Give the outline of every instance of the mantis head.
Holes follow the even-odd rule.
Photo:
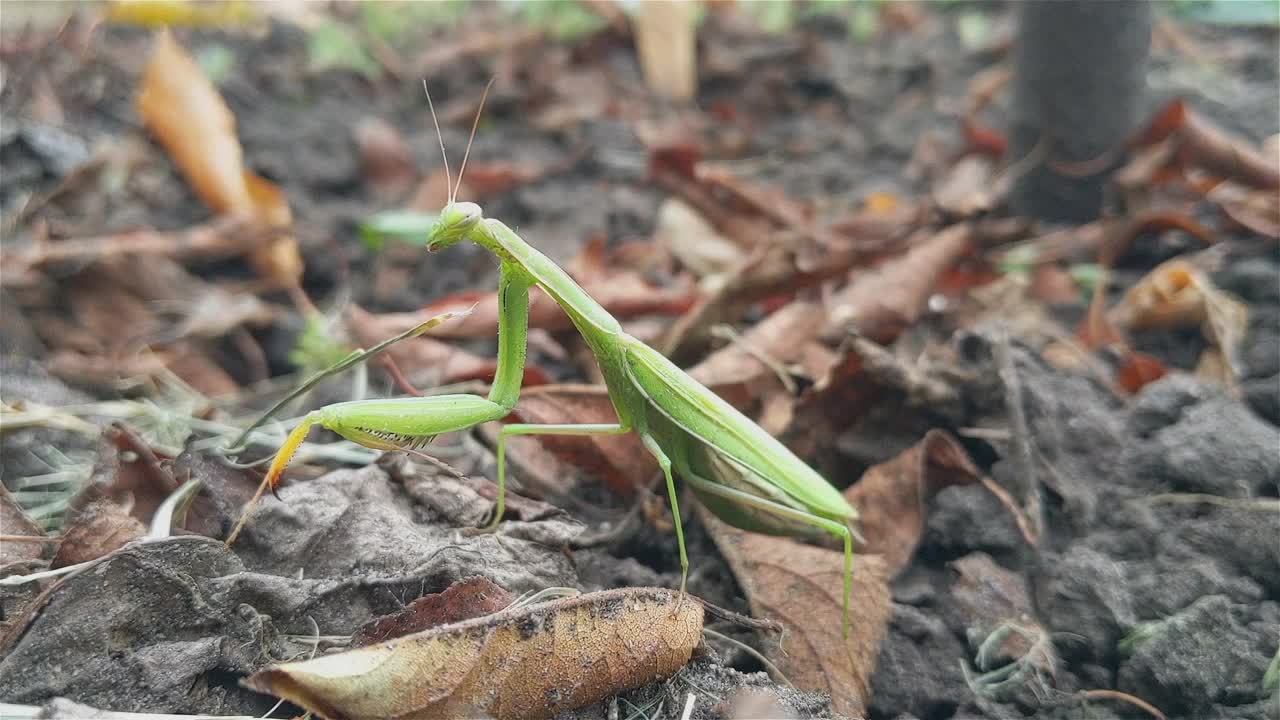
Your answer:
[[[426,241],[426,249],[431,252],[446,248],[468,237],[483,218],[482,211],[477,204],[469,202],[449,202],[441,212],[439,218],[429,231]]]

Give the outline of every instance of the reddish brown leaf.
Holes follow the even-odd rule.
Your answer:
[[[1135,394],[1146,385],[1159,379],[1168,373],[1168,369],[1162,361],[1148,354],[1135,351],[1130,351],[1125,357],[1116,374],[1116,382],[1126,393]]]
[[[859,512],[859,528],[866,541],[863,551],[883,555],[890,575],[896,574],[906,567],[921,538],[929,502],[937,492],[950,485],[966,485],[980,481],[981,474],[958,441],[945,431],[931,430],[922,440],[893,459],[870,468],[857,483],[843,493]]]
[[[1131,146],[1140,147],[1157,144],[1173,134],[1182,130],[1185,125],[1187,110],[1185,102],[1182,98],[1175,98],[1158,111],[1147,126],[1131,141]]]
[[[357,629],[351,640],[352,647],[364,646],[422,631],[440,625],[444,625],[494,613],[509,606],[515,599],[508,591],[482,576],[473,576],[456,581],[442,592],[425,595],[415,600],[399,612],[374,619]]]
[[[967,117],[962,120],[962,127],[967,148],[969,152],[998,161],[1004,156],[1007,148],[1007,141],[1003,134],[994,128],[981,125]]]

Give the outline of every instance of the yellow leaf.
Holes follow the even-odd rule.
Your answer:
[[[250,3],[240,0],[119,0],[110,4],[106,18],[108,22],[153,27],[177,26],[200,27],[216,27],[244,25],[253,20],[255,15]]]
[[[142,119],[204,202],[215,212],[221,214],[241,214],[255,217],[265,226],[284,228],[291,224],[291,214],[284,193],[275,185],[244,169],[242,149],[236,133],[236,120],[216,89],[191,57],[177,45],[167,31],[161,31],[158,36],[143,78],[137,102]],[[284,286],[296,286],[302,272],[302,260],[292,235],[280,234],[253,253],[252,263],[259,274]]]

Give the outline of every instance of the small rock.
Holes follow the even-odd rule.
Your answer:
[[[1154,627],[1146,638],[1138,642],[1131,655],[1120,667],[1117,684],[1121,690],[1142,698],[1167,711],[1182,716],[1203,715],[1214,703],[1227,699],[1229,688],[1253,685],[1260,692],[1262,676],[1270,659],[1251,650],[1255,637],[1236,618],[1235,606],[1222,594],[1202,598],[1180,613]]]
[[[1277,280],[1280,269],[1271,261],[1265,258],[1245,258],[1229,263],[1220,272],[1214,273],[1212,279],[1219,288],[1231,292],[1250,304],[1275,305],[1280,304],[1280,284]]]
[[[1085,642],[1062,643],[1059,649],[1065,654],[1103,662],[1112,655],[1119,640],[1133,628],[1137,621],[1127,576],[1122,565],[1106,555],[1085,547],[1077,546],[1055,560],[1051,557],[1045,557],[1047,582],[1038,584],[1032,588],[1040,597],[1039,607],[1052,633],[1067,633],[1080,638]]]
[[[1186,409],[1201,402],[1210,397],[1221,394],[1220,389],[1191,375],[1175,372],[1143,387],[1135,399],[1127,420],[1128,427],[1136,435],[1146,437],[1158,430],[1176,423]]]
[[[871,680],[871,697],[868,707],[869,715],[879,717],[892,717],[906,712],[920,717],[935,716],[938,703],[949,703],[957,706],[969,698],[971,693],[960,670],[958,660],[966,657],[966,650],[961,642],[938,617],[909,606],[896,604],[888,635],[882,645],[877,666]],[[934,660],[941,657],[956,658],[956,663],[939,663]]]
[[[1185,410],[1179,422],[1158,431],[1151,439],[1129,446],[1123,460],[1128,476],[1135,481],[1176,492],[1204,493],[1229,497],[1250,497],[1280,482],[1280,430],[1264,422],[1237,401],[1219,395]]]
[[[1249,380],[1242,384],[1243,393],[1250,407],[1260,416],[1275,425],[1280,425],[1280,373],[1269,377]]]
[[[945,487],[933,500],[933,507],[928,516],[923,544],[937,549],[947,556],[961,555],[975,551],[997,554],[1015,553],[1025,543],[1009,511],[991,492],[981,485]]]

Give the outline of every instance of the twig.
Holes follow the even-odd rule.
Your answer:
[[[265,228],[252,220],[237,216],[229,216],[210,223],[174,232],[142,230],[99,236],[40,243],[28,248],[0,253],[0,264],[11,271],[0,277],[0,282],[7,282],[31,271],[41,269],[51,264],[69,262],[88,263],[104,257],[126,254],[153,255],[177,259],[218,257],[239,254],[259,245],[280,230]]]
[[[152,481],[156,483],[162,492],[171,493],[177,489],[178,485],[169,471],[165,470],[149,444],[145,441],[125,423],[117,420],[111,423],[112,439],[119,449],[134,453],[143,465]]]
[[[1166,716],[1160,710],[1150,703],[1130,694],[1118,691],[1106,689],[1081,690],[1076,696],[1085,699],[1112,699],[1128,703],[1145,711],[1159,720],[1167,720]]]
[[[1011,341],[1007,331],[1001,331],[994,345],[994,353],[1000,378],[1005,390],[1006,411],[1008,415],[1017,470],[1014,475],[1018,480],[1017,494],[1031,526],[1032,537],[1041,538],[1042,517],[1039,484],[1035,470],[1033,442],[1025,412],[1022,388],[1012,356]]]
[[[989,477],[983,475],[981,482],[989,491],[993,493],[1012,515],[1023,537],[1031,547],[1037,547],[1038,539],[1022,509],[1018,505],[1015,499],[1010,495],[1006,489]]]
[[[695,595],[688,596],[703,606],[706,612],[716,617],[741,626],[758,630],[767,630],[781,634],[785,629],[783,625],[777,621],[752,618],[715,605]]]

